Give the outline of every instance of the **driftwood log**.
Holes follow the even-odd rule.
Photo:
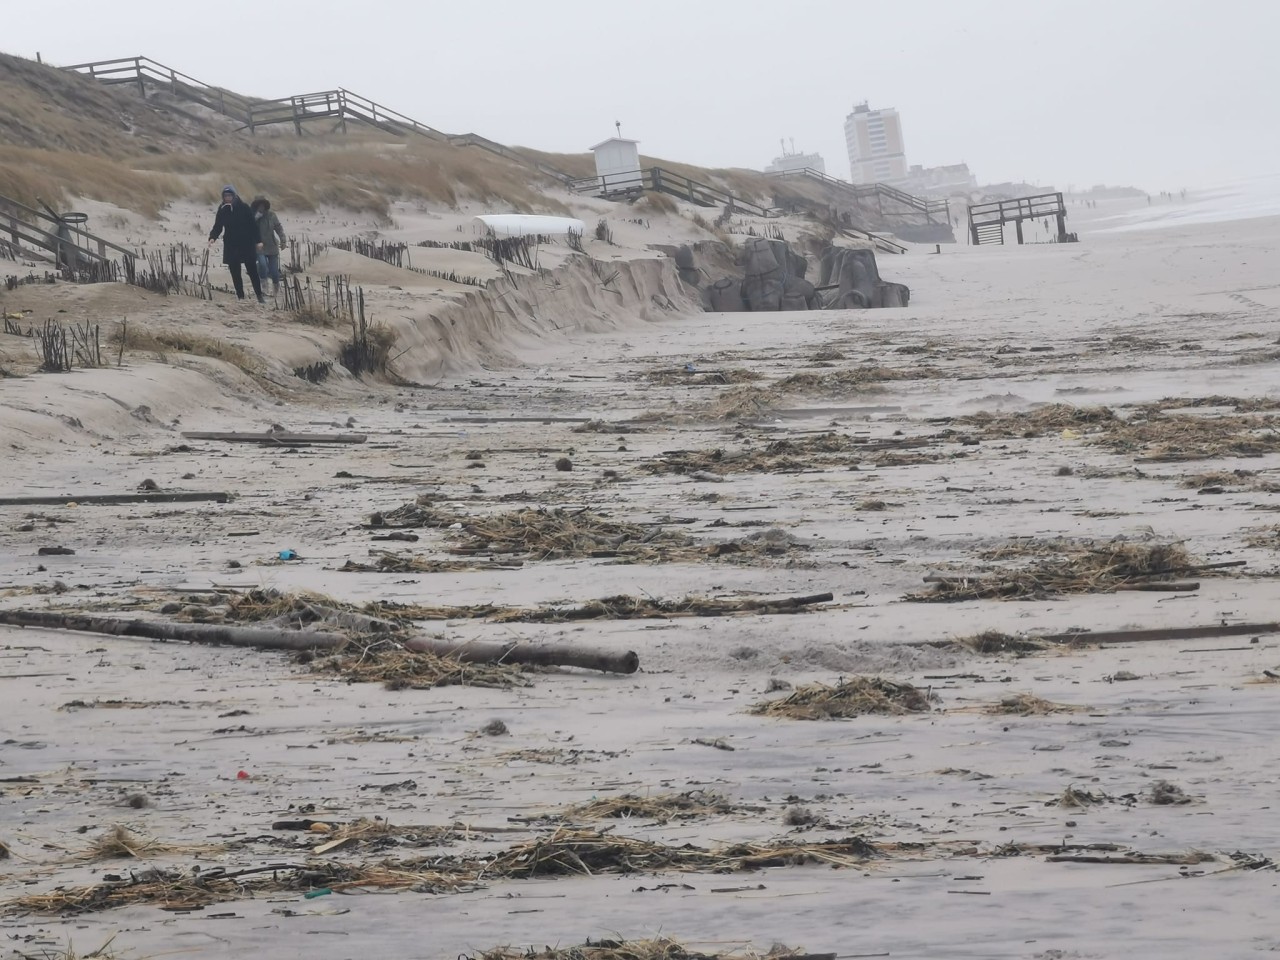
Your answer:
[[[0,624],[22,627],[36,627],[212,645],[226,645],[268,650],[337,650],[352,641],[346,634],[328,631],[275,628],[269,629],[211,624],[155,622],[42,611],[0,610]],[[619,652],[552,644],[534,646],[515,642],[459,642],[423,637],[411,637],[401,641],[404,649],[475,663],[503,663],[546,666],[569,666],[605,672],[631,674],[639,669],[638,655],[633,651]]]
[[[140,503],[177,503],[210,501],[224,503],[234,498],[230,492],[139,492],[135,493],[120,494],[48,496],[21,496],[0,498],[0,507],[13,506],[57,506],[73,502],[79,505],[91,504],[106,505],[114,505]]]
[[[1208,624],[1200,626],[1155,628],[1109,631],[1080,631],[1036,636],[1037,640],[1055,643],[1118,643],[1171,641],[1280,633],[1280,622],[1254,622],[1235,624]]]
[[[185,432],[181,435],[187,439],[231,442],[254,443],[274,445],[337,444],[363,444],[367,438],[365,434],[319,434],[276,432],[260,433],[227,432]]]

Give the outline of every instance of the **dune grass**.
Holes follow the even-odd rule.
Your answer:
[[[162,359],[171,353],[180,353],[224,361],[249,374],[254,374],[262,369],[261,361],[244,348],[229,341],[186,331],[157,331],[130,327],[125,331],[119,328],[112,336],[112,342],[119,344],[123,335],[125,339],[124,348],[126,352],[144,352],[151,353]]]
[[[0,145],[0,194],[37,208],[41,199],[57,208],[66,204],[70,197],[82,197],[111,203],[154,218],[168,203],[187,194],[187,188],[179,178],[166,174],[132,170],[127,163],[103,157],[74,152]]]
[[[420,201],[454,207],[466,201],[500,205],[518,212],[568,212],[561,202],[544,194],[541,188],[549,184],[545,177],[515,163],[474,148],[427,142],[407,144],[338,141],[305,150],[287,141],[257,155],[228,150],[204,154],[177,154],[139,159],[142,169],[184,175],[192,180],[192,194],[214,198],[223,183],[232,182],[244,197],[265,194],[279,210],[313,211],[323,206],[337,206],[354,211],[389,217],[391,203],[399,200]]]

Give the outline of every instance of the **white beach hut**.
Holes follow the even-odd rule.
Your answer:
[[[605,193],[639,186],[641,179],[641,169],[638,148],[639,141],[614,136],[589,148],[594,153],[600,192]]]

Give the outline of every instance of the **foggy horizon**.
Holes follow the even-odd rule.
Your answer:
[[[857,102],[900,112],[908,164],[928,167],[966,162],[980,183],[1018,181],[1083,190],[1095,184],[1132,185],[1151,191],[1191,189],[1270,174],[1280,140],[1269,99],[1280,73],[1266,48],[1280,23],[1280,5],[1244,2],[1044,0],[1033,7],[1004,0],[962,0],[877,8],[820,0],[756,9],[722,0],[706,0],[694,8],[669,0],[608,9],[584,0],[546,0],[536,7],[505,2],[466,6],[392,1],[357,21],[346,4],[284,0],[269,6],[227,0],[219,13],[175,25],[171,4],[137,0],[123,29],[118,11],[80,0],[59,4],[59,19],[28,17],[6,25],[2,51],[59,65],[143,54],[203,81],[255,97],[269,98],[342,86],[448,133],[476,132],[502,143],[576,154],[613,134],[616,120],[646,155],[710,167],[764,168],[779,152],[779,140],[822,156],[831,175],[849,177],[842,123]]]

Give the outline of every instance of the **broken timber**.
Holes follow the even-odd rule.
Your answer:
[[[1043,635],[1034,638],[1041,641],[1055,643],[1114,643],[1166,641],[1280,633],[1280,622],[1256,622],[1239,624],[1218,624],[1199,626],[1089,632],[1085,631]]]
[[[226,492],[172,492],[142,492],[128,494],[45,496],[0,497],[0,507],[13,506],[57,506],[72,503],[79,505],[97,504],[102,505],[112,505],[142,503],[175,503],[208,501],[226,503],[233,499],[233,494]]]
[[[309,444],[355,444],[364,443],[367,438],[365,434],[313,434],[278,432],[256,433],[226,432],[185,432],[181,435],[186,439],[291,446]]]
[[[22,627],[36,627],[161,640],[291,651],[344,648],[352,639],[343,633],[313,630],[267,629],[210,624],[154,622],[41,611],[0,610],[0,624]],[[612,673],[631,674],[639,669],[638,655],[632,651],[612,651],[557,644],[527,645],[516,642],[455,642],[424,637],[409,637],[399,642],[408,652],[425,653],[471,663],[500,663],[547,666],[569,666]]]

